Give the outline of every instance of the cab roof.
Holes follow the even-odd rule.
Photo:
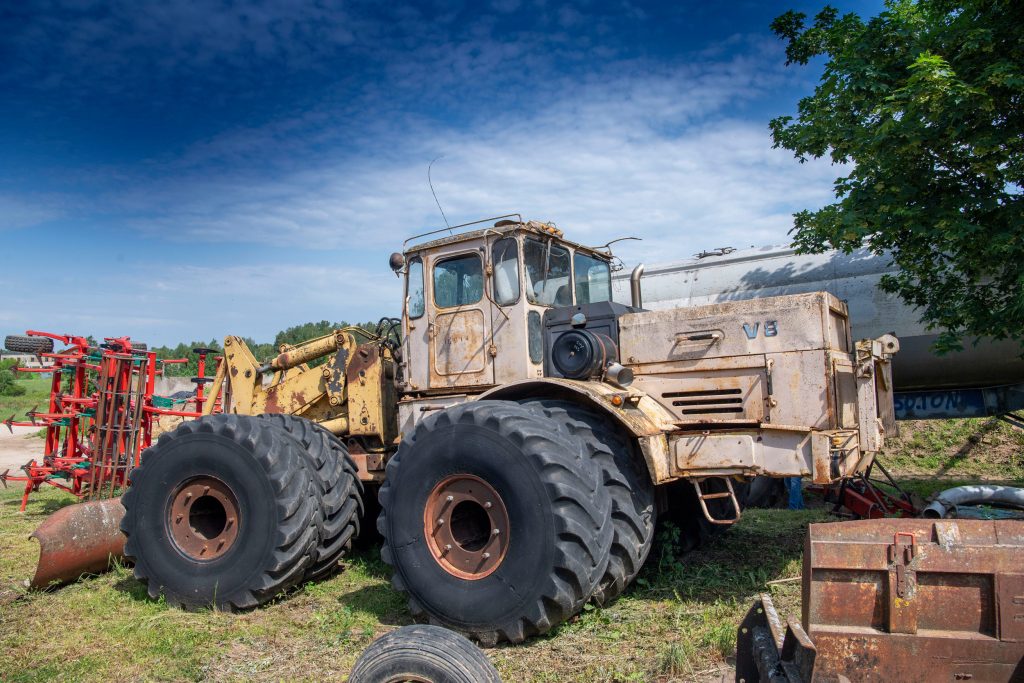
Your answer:
[[[524,221],[518,213],[506,216],[501,216],[436,230],[411,237],[403,245],[403,251],[406,256],[441,246],[478,239],[487,236],[511,234],[516,232],[533,233],[544,236],[552,236],[568,246],[585,252],[603,260],[611,260],[611,254],[599,251],[592,247],[573,242],[564,238],[564,233],[553,224],[536,221]],[[430,241],[415,243],[418,239],[445,232],[450,234]],[[480,225],[479,224],[494,221],[490,227],[481,227],[463,232],[456,232],[461,228]]]

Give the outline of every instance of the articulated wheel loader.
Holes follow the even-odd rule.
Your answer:
[[[123,499],[126,552],[151,594],[181,606],[253,607],[302,582],[330,575],[356,536],[375,522],[363,512],[376,497],[383,558],[415,616],[465,633],[486,644],[521,641],[574,616],[589,600],[607,604],[631,583],[649,554],[657,516],[670,513],[693,522],[685,527],[694,536],[735,523],[742,513],[744,483],[755,477],[806,477],[824,485],[864,471],[894,426],[889,363],[899,344],[894,337],[854,342],[846,305],[825,292],[658,311],[642,308],[642,265],[633,272],[631,306],[611,301],[611,252],[567,241],[557,227],[512,215],[416,236],[391,258],[390,267],[405,281],[401,320],[383,320],[375,334],[347,329],[283,350],[269,362],[259,362],[238,336],[225,339],[225,360],[211,391],[221,392],[222,413],[185,423],[145,452]]]

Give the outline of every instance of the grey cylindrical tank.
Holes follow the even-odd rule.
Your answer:
[[[880,290],[879,281],[883,274],[896,271],[888,257],[874,255],[864,249],[845,254],[836,251],[812,255],[797,255],[793,248],[774,246],[730,251],[717,249],[709,255],[673,262],[647,265],[642,280],[643,306],[653,310],[815,291],[828,291],[847,302],[854,339],[873,338],[892,331],[899,338],[901,349],[893,364],[895,389],[903,391],[963,387],[979,387],[1024,382],[1024,362],[1015,343],[984,340],[975,345],[965,341],[965,351],[937,356],[929,350],[937,335],[925,329],[916,312],[897,298]],[[629,268],[613,276],[613,299],[622,303],[630,303]]]

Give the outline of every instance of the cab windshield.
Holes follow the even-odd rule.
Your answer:
[[[547,306],[572,306],[572,291],[570,281],[570,257],[568,249],[555,243],[551,240],[542,240],[527,238],[524,243],[525,280],[527,298],[531,303]]]

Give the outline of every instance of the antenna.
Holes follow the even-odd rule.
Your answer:
[[[433,196],[446,225],[448,228],[451,234],[452,230],[438,199],[432,184],[431,175],[431,170],[433,163],[442,158],[443,158],[443,155],[432,160],[428,166],[428,185],[429,185]]]

